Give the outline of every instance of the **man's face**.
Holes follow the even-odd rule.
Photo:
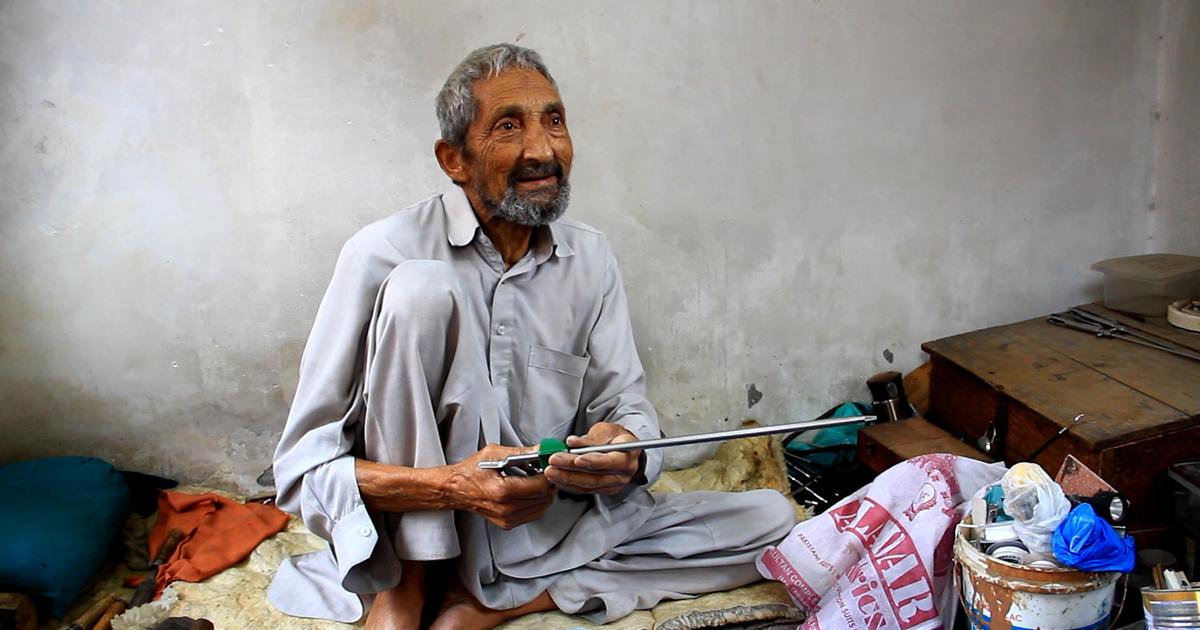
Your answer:
[[[466,181],[462,182],[468,197],[477,208],[514,223],[531,226],[544,225],[557,219],[565,211],[569,196],[568,176],[573,155],[573,149],[565,118],[565,110],[556,91],[546,78],[536,71],[520,69],[507,71],[475,84],[474,91],[477,103],[477,114],[467,131],[463,161],[466,168]]]

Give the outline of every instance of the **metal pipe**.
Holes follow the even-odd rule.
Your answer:
[[[1128,329],[1119,325],[1115,328],[1108,325],[1099,323],[1091,319],[1075,316],[1069,313],[1059,313],[1046,318],[1049,323],[1093,334],[1097,337],[1122,340],[1192,360],[1200,361],[1200,353],[1196,353],[1177,345],[1162,341],[1148,341],[1149,337],[1130,333]]]
[[[825,419],[701,434],[571,448],[563,452],[576,455],[599,453],[662,448],[784,433],[841,426],[861,422],[870,422],[878,419],[873,415],[856,416]],[[511,466],[536,464],[543,454],[536,451],[509,456],[502,460],[479,462],[478,467],[488,469],[503,469]]]
[[[572,454],[580,454],[662,448],[743,438],[831,427],[876,420],[876,415],[857,416],[800,422],[781,425],[775,425],[709,433],[612,444],[573,448],[566,451]]]

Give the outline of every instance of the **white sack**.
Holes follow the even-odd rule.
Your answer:
[[[809,614],[803,629],[851,630],[887,628],[915,629],[951,627],[959,599],[952,586],[952,556],[954,529],[968,509],[970,497],[985,486],[995,483],[1005,474],[1005,467],[947,454],[916,456],[887,470],[869,484],[820,515],[798,524],[777,547],[768,547],[756,562],[762,576],[782,582],[795,602]]]

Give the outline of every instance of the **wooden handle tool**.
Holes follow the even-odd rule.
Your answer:
[[[113,603],[119,599],[116,593],[109,592],[99,599],[78,618],[74,622],[67,626],[67,630],[90,630],[96,622],[106,611]]]
[[[117,616],[123,613],[126,609],[126,604],[122,599],[118,599],[112,603],[100,618],[92,630],[111,630],[111,621]]]

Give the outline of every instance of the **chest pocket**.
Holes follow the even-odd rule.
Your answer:
[[[549,437],[564,438],[577,415],[584,376],[591,357],[573,355],[535,344],[530,350],[526,372],[526,379],[519,416],[514,424],[526,445],[536,445],[542,438]]]

